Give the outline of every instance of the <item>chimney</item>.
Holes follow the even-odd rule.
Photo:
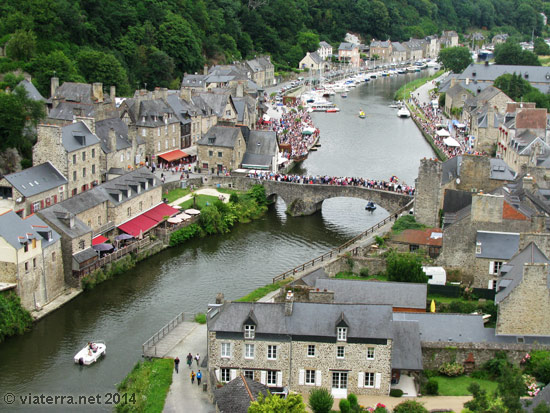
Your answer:
[[[116,134],[114,130],[115,129],[110,128],[108,133],[109,145],[112,152],[114,152],[117,150],[116,139]]]
[[[159,92],[159,98],[165,100],[167,99],[168,93],[168,89],[166,88],[160,88],[158,94]]]
[[[236,92],[236,96],[237,98],[241,98],[244,97],[244,85],[243,81],[239,81],[237,85]]]
[[[523,189],[530,192],[533,192],[535,183],[533,177],[529,174],[525,175],[522,180],[523,184]]]
[[[215,303],[218,304],[223,304],[225,300],[224,299],[224,294],[222,293],[218,293],[216,297]]]
[[[51,92],[51,97],[54,97],[57,89],[59,86],[59,78],[55,77],[52,77],[51,80],[51,89],[50,94]]]
[[[468,78],[465,79],[465,84],[468,85],[469,85],[469,83],[470,79]]]
[[[191,102],[191,89],[183,87],[181,87],[180,92],[180,98],[185,101],[189,103]]]
[[[92,84],[92,100],[95,102],[101,103],[104,101],[103,92],[103,84],[98,82]]]
[[[95,134],[95,120],[94,118],[79,116],[75,116],[74,119],[73,123],[75,123],[81,121],[86,124],[86,126],[90,129],[91,133]]]
[[[208,75],[208,65],[205,64],[203,70],[203,75],[206,75],[204,76]]]
[[[290,316],[292,315],[293,307],[294,296],[293,292],[289,290],[286,295],[285,308],[285,316]]]
[[[110,85],[110,99],[112,103],[115,103],[116,95],[116,86],[112,85],[111,87]]]

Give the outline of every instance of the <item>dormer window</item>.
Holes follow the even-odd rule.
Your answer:
[[[337,327],[337,340],[340,341],[346,341],[347,339],[347,327]]]
[[[255,337],[255,326],[253,325],[245,325],[244,328],[244,338],[247,339],[254,339]]]

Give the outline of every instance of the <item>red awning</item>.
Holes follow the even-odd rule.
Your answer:
[[[154,220],[143,215],[141,215],[117,227],[124,232],[129,234],[135,237],[139,237],[141,233],[142,234],[154,227],[159,223]]]
[[[163,221],[166,216],[170,217],[180,212],[179,210],[172,207],[164,203],[162,203],[144,213],[141,215],[158,222]]]
[[[180,150],[174,150],[163,154],[157,155],[158,157],[170,162],[190,156],[184,152]]]
[[[108,238],[102,235],[98,235],[92,239],[92,245],[94,246],[108,241]]]

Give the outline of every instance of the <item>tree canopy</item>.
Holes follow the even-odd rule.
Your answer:
[[[500,44],[495,47],[494,55],[496,64],[509,65],[518,65],[539,66],[541,65],[536,55],[532,52],[526,50],[522,50],[521,46],[517,43],[509,39],[506,43]]]
[[[387,258],[387,264],[386,271],[389,281],[420,283],[426,283],[428,279],[422,268],[422,259],[418,254],[412,253],[402,253],[392,252]]]
[[[287,398],[282,398],[277,395],[273,395],[270,393],[266,396],[260,393],[257,400],[251,403],[248,410],[248,413],[306,413],[306,407],[300,394],[295,394],[293,393],[289,394]]]
[[[455,73],[460,73],[473,62],[473,60],[469,50],[467,47],[452,47],[450,48],[445,48],[441,50],[438,57],[438,61],[447,69],[451,70]]]

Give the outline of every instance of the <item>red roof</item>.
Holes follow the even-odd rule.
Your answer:
[[[405,230],[401,233],[393,237],[393,241],[403,243],[420,245],[437,246],[442,247],[442,229],[438,228],[427,228],[429,229],[419,230],[409,229]]]
[[[135,237],[139,237],[142,234],[154,227],[159,223],[154,220],[143,215],[141,215],[117,227],[124,232],[129,234]]]
[[[169,162],[170,162],[190,156],[184,152],[180,150],[174,150],[172,151],[158,155],[157,156]]]
[[[109,239],[102,235],[98,235],[92,239],[92,245],[97,245],[109,241],[107,240]]]
[[[147,217],[158,222],[163,221],[166,216],[170,217],[180,212],[179,210],[172,207],[164,203],[161,203],[155,207],[142,214],[142,215]]]

